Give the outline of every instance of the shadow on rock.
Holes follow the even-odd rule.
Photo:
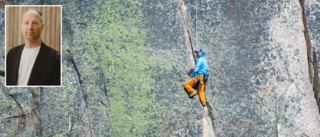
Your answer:
[[[189,70],[187,74],[188,74],[189,77],[192,73],[193,73],[194,69],[195,68],[193,68]]]

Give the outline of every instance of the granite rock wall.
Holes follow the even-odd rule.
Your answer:
[[[141,0],[137,1],[123,0],[104,1],[100,0],[73,0],[69,1],[53,0],[19,0],[6,3],[19,5],[26,4],[62,5],[62,77],[63,86],[58,88],[7,88],[3,86],[4,78],[0,76],[0,136],[59,136],[63,135],[76,136],[212,136],[210,120],[201,105],[198,96],[190,99],[182,85],[189,79],[188,72],[194,67],[195,59],[192,52],[195,47],[200,47],[207,51],[205,56],[209,61],[210,77],[205,90],[207,101],[212,106],[217,136],[305,136],[316,137],[320,136],[320,118],[314,88],[318,84],[310,76],[307,51],[314,50],[319,63],[319,4],[316,0],[306,1],[303,14],[300,0],[249,0],[245,1],[225,0],[200,0],[196,1],[192,0]],[[0,70],[4,68],[5,54],[4,45],[4,37],[0,37]],[[4,35],[4,6],[0,5],[0,34]],[[305,35],[306,24],[313,49],[307,47]],[[305,13],[307,24],[302,21]]]

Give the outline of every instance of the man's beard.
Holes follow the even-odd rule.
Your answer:
[[[28,41],[32,41],[36,40],[41,36],[39,35],[35,35],[34,31],[32,35],[26,34],[25,37]]]

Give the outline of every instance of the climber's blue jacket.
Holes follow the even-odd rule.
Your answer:
[[[205,51],[202,52],[202,53],[196,61],[196,65],[194,70],[190,77],[194,77],[199,74],[204,73],[206,74],[209,70],[208,63],[207,59],[205,58],[204,57]]]

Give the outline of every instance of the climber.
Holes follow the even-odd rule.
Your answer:
[[[194,52],[196,53],[196,55],[198,58],[196,62],[196,65],[194,70],[190,77],[189,81],[187,81],[184,85],[185,89],[190,93],[190,97],[197,95],[197,92],[192,87],[196,85],[199,81],[198,88],[199,96],[202,104],[205,108],[207,100],[206,102],[204,91],[205,85],[208,79],[208,70],[209,72],[208,62],[206,58],[204,58],[205,51],[201,51],[203,50],[200,48],[196,48]]]

